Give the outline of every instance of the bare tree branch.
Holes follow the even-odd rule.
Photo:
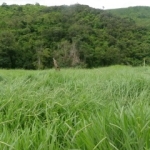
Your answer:
[[[53,58],[53,62],[54,64],[55,70],[60,71],[60,67],[58,65],[57,60],[56,62],[55,58]]]

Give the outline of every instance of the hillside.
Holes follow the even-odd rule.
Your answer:
[[[15,68],[36,69],[51,68],[53,65],[52,58],[55,57],[61,67],[87,67],[89,68],[117,64],[134,65],[132,66],[142,65],[144,59],[146,59],[146,64],[150,64],[150,53],[149,49],[150,45],[150,30],[146,27],[138,25],[133,19],[120,17],[110,12],[103,10],[91,8],[89,6],[76,4],[77,5],[65,6],[58,6],[52,7],[40,6],[39,4],[33,5],[28,4],[23,6],[15,5],[7,6],[9,5],[4,5],[0,6],[0,68]]]
[[[108,10],[108,12],[109,12],[120,17],[126,18],[127,17],[132,19],[140,26],[144,26],[145,28],[145,26],[150,28],[150,7],[138,6],[137,7],[133,7],[125,8],[116,9]]]

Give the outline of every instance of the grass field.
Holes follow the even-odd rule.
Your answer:
[[[0,70],[0,150],[150,150],[150,67],[136,67],[136,68],[121,66],[112,66],[98,69],[63,69],[60,71],[50,70],[36,71],[14,70]]]

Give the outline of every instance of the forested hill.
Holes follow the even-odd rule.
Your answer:
[[[76,66],[81,67],[93,67],[106,66],[116,64],[135,65],[142,65],[144,59],[146,60],[146,64],[150,64],[150,30],[146,27],[137,25],[135,21],[129,17],[123,18],[113,14],[113,13],[103,10],[91,8],[89,6],[76,4],[77,5],[65,6],[58,6],[52,7],[40,6],[39,4],[33,5],[28,4],[23,6],[15,5],[8,6],[7,4],[3,4],[0,8],[0,68],[14,68],[37,69],[49,68],[53,66],[52,59],[54,56],[62,67],[72,67]]]
[[[120,17],[127,18],[125,17],[132,18],[137,24],[137,25],[141,26],[145,26],[150,28],[150,7],[144,6],[138,6],[136,7],[123,8],[117,9],[107,10],[107,12],[109,12]]]

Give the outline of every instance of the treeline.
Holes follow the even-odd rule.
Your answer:
[[[90,68],[93,67],[106,66],[115,64],[134,65],[132,66],[142,65],[144,58],[147,64],[150,64],[150,30],[145,27],[140,27],[136,25],[135,21],[129,18],[124,18],[118,17],[104,10],[91,8],[85,5],[79,5],[79,4],[68,6],[56,6],[52,7],[40,6],[39,4],[33,5],[28,4],[23,6],[15,5],[7,5],[5,2],[0,8],[0,68],[13,68],[36,69],[41,69],[53,67],[52,57],[56,58],[61,67],[86,67]]]

